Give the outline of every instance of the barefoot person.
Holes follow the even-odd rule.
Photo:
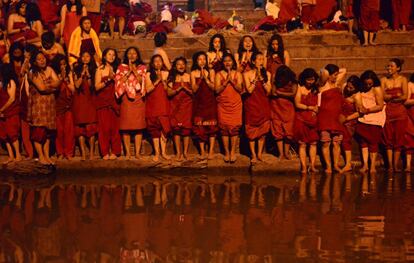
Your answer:
[[[16,95],[17,95],[16,81],[14,80],[9,67],[3,65],[0,69],[1,81],[2,86],[0,89],[0,141],[5,142],[9,157],[6,163],[16,161],[21,161],[22,159],[20,152],[19,138],[20,130],[20,119],[19,115],[20,111],[19,106],[19,102]]]
[[[61,43],[63,43],[68,47],[72,32],[78,27],[81,17],[87,16],[87,10],[82,4],[81,0],[67,0],[66,4],[63,5],[60,11],[61,22],[60,25],[60,35]]]
[[[276,141],[280,160],[287,159],[291,159],[289,153],[290,147],[290,143],[293,137],[293,131],[295,116],[295,110],[293,102],[297,88],[297,82],[295,73],[288,67],[283,64],[277,71],[274,77],[274,82],[270,104],[271,108],[271,128],[272,134]]]
[[[361,169],[362,172],[370,171],[372,173],[376,173],[376,159],[379,146],[381,139],[382,127],[384,126],[386,117],[384,105],[383,92],[381,89],[381,84],[376,74],[372,71],[365,71],[360,77],[362,84],[356,98],[361,116],[358,120],[355,131],[355,137],[361,148],[362,154],[363,167]],[[368,162],[370,158],[370,165],[368,168]]]
[[[340,122],[340,117],[343,101],[343,97],[341,88],[346,73],[346,69],[341,69],[337,66],[329,63],[321,72],[321,77],[320,98],[318,116],[318,127],[320,134],[320,139],[322,143],[322,152],[326,167],[325,172],[332,173],[331,154],[331,142],[333,145],[333,161],[334,169],[339,172],[341,169],[339,168],[340,148],[341,142],[343,138],[342,130],[342,126]]]
[[[264,64],[265,59],[263,54],[260,52],[252,56],[254,68],[251,70],[244,73],[244,82],[247,92],[246,98],[244,102],[245,124],[246,135],[249,140],[249,145],[251,153],[251,163],[254,164],[258,161],[263,161],[262,153],[264,148],[265,138],[270,129],[270,107],[269,96],[272,88],[271,81],[271,74],[265,69]],[[257,143],[257,152],[256,149],[256,141]]]
[[[176,152],[176,160],[181,161],[188,158],[188,153],[192,124],[193,92],[191,88],[191,83],[190,74],[186,73],[186,66],[187,62],[184,57],[179,57],[174,60],[168,79],[168,87],[167,91],[170,98],[170,105],[171,109],[170,114],[170,121],[174,137],[174,141]],[[181,139],[183,142],[183,151],[181,145]]]
[[[109,17],[109,25],[111,37],[114,38],[115,26],[116,19],[118,22],[119,38],[124,39],[125,39],[123,33],[125,26],[125,20],[128,14],[129,9],[128,6],[128,1],[126,0],[108,0],[105,6],[105,9],[106,13]]]
[[[158,163],[160,155],[166,160],[170,159],[166,152],[167,136],[171,133],[171,128],[169,116],[170,112],[170,102],[167,93],[167,85],[168,71],[164,64],[161,54],[152,56],[146,78],[147,83],[146,88],[147,92],[146,99],[146,116],[147,130],[153,140],[154,154],[153,160]]]
[[[412,1],[402,0],[392,0],[391,2],[392,8],[392,12],[393,30],[400,31],[398,30],[406,31],[408,27],[406,26],[410,24],[410,16],[412,12]]]
[[[119,131],[119,106],[115,97],[115,75],[119,62],[116,50],[108,48],[103,52],[102,65],[96,70],[95,79],[95,87],[96,95],[95,100],[97,112],[98,130],[98,139],[101,155],[104,160],[112,159],[113,160],[121,155],[121,139]]]
[[[360,90],[361,82],[358,76],[352,75],[347,80],[346,86],[344,87],[343,94],[345,99],[342,106],[342,110],[341,121],[343,125],[343,132],[342,149],[345,154],[345,165],[342,169],[342,172],[352,171],[352,163],[351,165],[352,157],[352,142],[356,124],[359,116],[356,107],[356,100],[357,92]]]
[[[381,84],[384,94],[384,100],[387,104],[386,109],[386,113],[387,117],[383,132],[383,140],[387,151],[388,169],[394,169],[394,171],[398,171],[399,169],[398,165],[400,157],[401,150],[404,145],[404,139],[408,116],[404,103],[408,96],[407,86],[408,84],[406,78],[400,74],[403,62],[399,59],[391,59],[388,64],[387,69],[387,76],[381,79]]]
[[[129,47],[125,52],[123,62],[118,68],[115,78],[115,93],[117,98],[121,100],[120,111],[120,128],[124,145],[124,152],[126,160],[131,158],[131,135],[134,135],[135,147],[135,156],[138,160],[140,158],[142,138],[142,131],[146,128],[145,113],[145,103],[143,99],[146,93],[145,81],[146,67],[142,61],[138,48],[134,47]]]
[[[36,151],[39,157],[39,162],[42,164],[53,164],[53,163],[49,156],[49,152],[50,140],[56,128],[56,124],[55,93],[61,82],[53,69],[47,66],[46,58],[43,53],[37,52],[32,57],[30,62],[31,66],[31,70],[29,75],[30,89],[29,106],[28,119],[31,126],[31,138],[34,143]]]
[[[225,152],[224,157],[224,162],[236,162],[236,145],[242,123],[242,107],[243,107],[240,93],[242,92],[243,78],[240,72],[237,71],[237,64],[232,54],[225,54],[223,57],[223,63],[224,69],[216,74],[215,83],[215,91],[217,95],[217,100],[218,122]]]
[[[97,132],[97,122],[96,107],[94,103],[94,77],[96,70],[96,65],[95,61],[89,52],[84,51],[79,59],[77,64],[74,65],[74,78],[75,90],[73,102],[73,112],[75,128],[75,135],[79,140],[81,159],[86,161],[86,144],[85,139],[89,138],[89,156],[91,160],[94,159],[95,145],[95,136]]]
[[[380,0],[362,0],[360,6],[360,17],[359,22],[360,26],[363,31],[363,45],[365,46],[372,45],[376,45],[374,38],[376,34],[380,28]]]
[[[75,147],[75,136],[73,115],[72,110],[73,98],[75,90],[73,75],[68,63],[66,55],[57,54],[52,61],[51,65],[61,81],[61,84],[58,89],[56,95],[56,138],[55,142],[56,146],[56,152],[59,159],[67,158],[69,160],[73,158]]]
[[[205,147],[207,143],[209,145],[207,159],[212,159],[214,155],[214,150],[216,134],[218,130],[217,121],[217,104],[214,91],[214,87],[215,73],[214,69],[208,69],[207,60],[207,54],[202,51],[194,54],[193,59],[193,64],[191,74],[192,89],[194,94],[193,119],[193,130],[199,141],[201,159],[206,159]]]
[[[315,164],[316,158],[317,144],[319,137],[317,129],[318,95],[318,86],[317,84],[319,77],[314,69],[310,68],[306,68],[299,76],[299,86],[295,96],[295,104],[296,110],[294,126],[294,138],[299,144],[299,155],[301,166],[301,171],[303,174],[308,172],[306,158],[307,156],[306,149],[309,144],[309,153],[310,165],[309,170],[312,172],[316,172]]]

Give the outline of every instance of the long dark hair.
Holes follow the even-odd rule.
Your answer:
[[[246,38],[250,38],[252,41],[252,50],[251,48],[252,55],[253,55],[259,51],[252,36],[248,35],[246,35],[242,37],[239,43],[238,51],[239,57],[239,61],[241,61],[243,53],[243,52],[247,52],[246,51],[244,47],[244,41]]]
[[[31,56],[30,60],[31,70],[34,75],[36,75],[38,74],[47,68],[47,64],[45,68],[40,68],[40,67],[36,65],[36,60],[39,55],[41,55],[45,56],[43,52],[36,50]]]
[[[20,49],[22,52],[22,54],[19,62],[23,62],[24,60],[24,47],[21,42],[14,42],[10,47],[9,51],[10,63],[11,64],[16,61],[16,57],[13,55],[14,51]]]
[[[116,50],[117,49],[111,48],[106,48],[102,53],[102,63],[101,68],[104,68],[108,63],[111,67],[112,66],[114,72],[116,72],[118,67],[120,63],[120,58],[119,60],[118,54]],[[110,63],[109,64],[105,58],[105,57],[109,51],[113,50],[115,54],[115,58],[114,62]]]
[[[94,58],[90,53],[89,51],[82,51],[80,55],[76,64],[74,65],[73,70],[76,75],[79,78],[81,76],[83,68],[82,56],[86,53],[87,53],[90,55],[91,59],[89,63],[88,64],[88,69],[89,73],[91,76],[91,85],[90,89],[92,94],[94,90],[94,82],[96,70],[97,68],[96,63]]]
[[[83,6],[81,0],[75,0],[76,9],[76,13],[78,16],[82,15],[82,10]],[[67,11],[70,12],[71,10],[72,5],[73,5],[70,0],[68,0],[66,3]]]
[[[274,34],[269,40],[267,50],[267,54],[268,56],[272,56],[273,54],[277,54],[277,56],[281,59],[284,64],[285,62],[284,51],[285,51],[282,37],[278,34]],[[278,40],[278,50],[274,50],[272,47],[272,42],[276,40],[277,42]]]
[[[288,85],[290,84],[288,83],[295,84],[297,83],[296,75],[289,67],[285,65],[281,65],[277,70],[274,79],[274,83],[277,89],[278,88],[282,88]]]
[[[347,83],[351,83],[354,88],[354,91],[351,92],[347,87],[346,85],[343,92],[344,93],[344,97],[346,97],[346,98],[351,96],[358,92],[361,88],[362,84],[360,79],[359,77],[355,75],[351,75],[347,80]]]
[[[164,62],[161,55],[157,54],[152,56],[150,61],[149,66],[150,79],[153,83],[154,82],[157,80],[157,76],[155,67],[154,66],[154,62],[156,58],[160,58],[163,64],[161,68],[165,70],[165,67]]]
[[[306,68],[300,73],[299,78],[299,85],[306,87],[306,80],[312,78],[316,79],[315,80],[314,84],[311,87],[311,92],[314,93],[318,93],[318,87],[317,83],[319,79],[319,76],[316,71],[312,68]]]
[[[223,56],[221,63],[222,63],[222,68],[225,69],[224,65],[224,61],[226,57],[230,57],[233,63],[232,68],[232,70],[237,70],[237,65],[236,61],[234,57],[231,53],[225,53]]]
[[[374,71],[370,70],[366,70],[368,71],[363,72],[361,76],[360,77],[362,84],[359,91],[364,93],[370,91],[372,87],[367,87],[365,83],[365,81],[369,79],[373,80],[373,87],[378,87],[382,84],[381,83],[377,75]]]
[[[199,57],[204,55],[206,59],[206,65],[205,65],[207,68],[207,56],[206,52],[202,51],[200,51],[195,53],[194,54],[192,60],[192,64],[191,71],[197,70],[201,70],[201,67],[199,66],[197,61]]]
[[[0,69],[2,86],[3,90],[7,90],[9,83],[13,80],[17,86],[17,77],[15,73],[14,75],[14,71],[10,65],[4,64],[0,64]]]
[[[187,61],[183,56],[176,58],[173,62],[171,69],[169,73],[168,80],[168,82],[175,82],[176,78],[179,73],[176,67],[178,62],[179,61],[183,61],[185,65],[187,65]]]
[[[224,37],[222,34],[215,34],[210,38],[209,47],[208,51],[211,52],[215,52],[216,50],[214,48],[214,40],[215,38],[219,38],[220,40],[220,50],[223,54],[226,53],[227,53],[226,45]]]
[[[129,47],[125,50],[123,59],[122,63],[127,64],[128,66],[129,62],[128,57],[128,52],[133,49],[134,50],[137,52],[137,60],[133,63],[138,66],[139,65],[144,64],[142,60],[142,58],[138,48],[134,46],[130,46],[132,47]]]
[[[268,79],[267,72],[265,67],[262,67],[258,70],[260,71],[260,75],[261,75],[265,83],[269,80]],[[257,56],[262,55],[263,57],[263,53],[261,52],[259,52],[252,55],[252,62],[254,62],[256,60]],[[257,68],[257,65],[254,64],[255,68]]]
[[[29,23],[36,21],[41,20],[41,15],[40,10],[37,4],[32,2],[28,2],[26,8],[26,21]]]
[[[24,1],[21,1],[17,2],[17,3],[15,7],[15,10],[18,15],[22,16],[20,12],[20,8],[24,5],[26,5],[26,8],[27,8],[27,3]],[[26,13],[27,13],[27,9],[26,9]]]
[[[404,60],[396,58],[393,58],[388,61],[395,63],[398,68],[399,68],[398,72],[401,72],[402,71],[402,67],[404,63]]]
[[[52,59],[51,64],[51,66],[53,70],[54,70],[56,74],[62,74],[61,69],[60,63],[63,59],[66,63],[66,76],[62,76],[65,77],[65,78],[69,76],[70,71],[70,67],[68,61],[67,56],[66,56],[62,54],[58,54]]]

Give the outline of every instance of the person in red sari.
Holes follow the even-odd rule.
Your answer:
[[[87,149],[86,145],[85,138],[89,138],[89,158],[94,160],[95,144],[95,136],[97,132],[97,120],[96,107],[94,101],[94,77],[96,70],[96,63],[90,53],[84,50],[74,67],[74,78],[75,90],[72,109],[73,113],[75,128],[75,135],[79,140],[81,155],[81,160],[86,160],[86,153]]]
[[[249,138],[249,143],[251,154],[251,163],[254,164],[258,161],[263,161],[262,155],[266,136],[270,129],[270,110],[269,95],[272,88],[271,81],[271,74],[264,68],[264,55],[260,52],[252,57],[253,64],[255,68],[243,74],[244,82],[247,92],[247,96],[244,102],[245,129],[248,140]],[[257,153],[256,150],[256,140],[257,142]]]
[[[345,165],[342,169],[342,172],[352,171],[352,163],[351,165],[352,157],[352,143],[356,125],[357,123],[357,118],[359,117],[359,113],[357,110],[357,100],[356,102],[357,92],[359,91],[362,84],[360,80],[356,75],[351,75],[347,80],[346,85],[343,90],[344,100],[342,107],[341,121],[343,124],[343,132],[342,149],[345,154]]]
[[[120,129],[123,137],[125,158],[130,159],[131,158],[130,147],[131,134],[135,136],[135,156],[138,160],[141,154],[142,132],[146,127],[145,112],[146,107],[143,98],[146,94],[145,79],[147,68],[142,61],[141,55],[136,47],[129,47],[125,52],[123,62],[118,68],[115,78],[115,93],[117,98],[121,100],[120,111]]]
[[[384,97],[380,81],[377,76],[373,71],[365,71],[360,77],[362,85],[356,98],[359,106],[358,110],[362,116],[358,120],[355,131],[355,137],[361,148],[363,163],[363,165],[360,171],[364,173],[368,171],[368,167],[371,173],[376,173],[376,159],[380,141],[381,141],[381,136],[386,119]],[[368,165],[368,161],[370,158],[370,168]]]
[[[96,95],[95,100],[97,112],[98,128],[98,139],[101,155],[104,160],[115,160],[121,153],[121,140],[119,130],[119,106],[115,97],[115,74],[118,64],[118,58],[116,50],[108,47],[103,53],[102,64],[96,71],[95,76],[95,87]]]
[[[229,51],[226,47],[225,39],[224,38],[222,34],[214,34],[210,39],[209,48],[207,53],[208,61],[208,66],[210,69],[214,69],[215,72],[221,71],[223,68],[222,59],[224,54],[229,53]]]
[[[398,30],[406,31],[407,25],[409,25],[410,20],[410,16],[412,12],[412,1],[408,0],[391,0],[392,6],[393,29],[394,30],[400,31]]]
[[[374,41],[375,34],[380,28],[380,0],[361,0],[360,9],[360,17],[359,22],[360,26],[363,31],[364,41],[364,46],[373,45],[377,45]]]
[[[127,16],[129,11],[128,4],[129,4],[127,0],[108,0],[105,6],[105,10],[106,14],[109,16],[109,25],[110,29],[111,37],[114,38],[115,24],[117,18],[118,22],[119,36],[121,39],[125,39],[123,33],[125,25],[125,20]]]
[[[318,23],[328,19],[330,15],[331,15],[336,11],[337,5],[337,0],[322,0],[324,1],[316,0],[305,0],[301,2],[302,8],[301,19],[303,23],[306,30],[308,30],[310,26],[314,26]]]
[[[39,162],[42,164],[53,164],[49,156],[50,139],[54,133],[56,126],[56,118],[55,91],[59,88],[61,81],[53,70],[53,69],[47,66],[47,60],[43,53],[37,52],[32,57],[30,61],[31,66],[31,70],[29,74],[30,90],[28,117],[29,122],[31,126],[31,138],[34,143],[36,151],[39,157]]]
[[[9,157],[6,163],[17,161],[17,162],[22,160],[20,153],[19,143],[20,125],[20,119],[19,115],[20,111],[19,106],[19,101],[16,96],[17,91],[16,82],[12,73],[9,67],[4,65],[0,67],[1,81],[2,86],[0,89],[0,141],[6,142],[6,145]]]
[[[399,59],[394,58],[389,61],[387,68],[387,76],[381,79],[381,84],[384,94],[384,100],[387,104],[386,109],[386,114],[387,116],[385,125],[383,131],[383,139],[385,147],[387,151],[388,169],[392,169],[395,171],[399,171],[398,165],[402,148],[404,145],[404,141],[405,131],[408,119],[408,115],[404,103],[408,96],[407,86],[408,84],[406,77],[400,74],[403,62]]]
[[[207,53],[201,51],[194,54],[191,75],[191,82],[194,95],[193,114],[193,130],[199,141],[200,145],[200,154],[202,159],[206,159],[205,150],[206,143],[209,143],[208,159],[212,159],[214,155],[215,138],[218,130],[217,121],[217,104],[214,91],[214,87],[215,73],[214,69],[208,69],[207,62]]]
[[[60,31],[61,43],[63,43],[68,47],[70,39],[72,33],[79,25],[81,17],[87,16],[87,12],[86,8],[82,5],[81,0],[67,0],[66,4],[62,6],[60,13],[61,20],[60,27]]]
[[[165,66],[164,61],[161,55],[152,56],[146,78],[147,82],[146,89],[147,89],[146,104],[146,116],[147,130],[151,137],[152,137],[154,149],[154,155],[153,159],[155,162],[159,161],[160,154],[166,160],[170,159],[166,152],[167,137],[171,131],[171,127],[169,119],[170,108],[170,104],[167,93],[167,84],[168,72]]]
[[[294,126],[294,140],[299,143],[299,157],[301,165],[301,173],[304,174],[308,173],[306,158],[307,157],[306,148],[309,144],[309,155],[310,163],[309,172],[318,172],[315,167],[317,148],[317,144],[319,137],[317,129],[318,97],[318,86],[317,84],[319,77],[315,70],[311,68],[307,68],[299,74],[299,85],[294,99],[296,110]]]
[[[188,159],[188,152],[191,132],[192,130],[193,91],[191,88],[191,81],[190,74],[186,73],[187,60],[183,57],[179,57],[174,60],[168,79],[168,86],[167,91],[170,98],[170,122],[174,136],[174,140],[176,151],[176,157],[177,161],[182,161],[184,155],[184,159]],[[181,140],[183,138],[184,150],[181,149]]]
[[[246,72],[252,69],[253,65],[252,64],[252,56],[257,53],[259,52],[259,51],[252,36],[246,35],[241,38],[239,43],[238,50],[234,57],[237,63],[237,70],[242,73]]]
[[[404,104],[407,108],[408,118],[409,116],[408,121],[407,130],[405,136],[406,161],[406,166],[405,171],[410,172],[411,170],[411,166],[412,156],[414,149],[414,74],[412,74],[408,83],[407,88],[407,92],[408,94],[407,99]]]
[[[283,41],[282,37],[278,34],[274,34],[269,40],[267,48],[265,55],[265,65],[267,70],[271,73],[273,79],[275,75],[277,70],[281,65],[285,65],[289,67],[290,63],[290,58],[289,51],[285,50]]]
[[[339,168],[340,148],[341,142],[343,138],[343,129],[340,121],[340,117],[343,101],[342,89],[341,89],[347,69],[340,69],[337,65],[329,64],[321,71],[320,92],[320,99],[318,99],[319,108],[318,115],[318,129],[320,133],[320,140],[322,143],[322,152],[326,167],[325,173],[332,173],[331,154],[330,145],[333,144],[333,165],[335,170],[339,172],[342,170]]]
[[[24,41],[27,43],[40,44],[39,36],[29,25],[26,17],[27,13],[27,3],[23,1],[19,1],[16,6],[16,13],[12,14],[8,17],[7,28],[8,36],[11,42],[17,42]]]
[[[224,161],[233,163],[237,161],[236,152],[236,145],[242,123],[242,100],[240,95],[243,90],[243,76],[237,69],[237,64],[232,54],[227,53],[223,57],[223,67],[225,68],[216,74],[215,83],[215,91],[217,95],[217,101],[218,123],[223,143],[225,153],[224,156]]]
[[[56,140],[56,152],[59,159],[67,158],[67,159],[71,160],[74,154],[75,142],[74,125],[72,109],[73,97],[75,89],[72,72],[70,69],[66,56],[59,54],[56,55],[51,64],[61,82],[61,84],[57,91],[56,98],[56,125],[57,129]]]
[[[295,73],[288,67],[283,65],[278,68],[274,77],[270,107],[271,121],[271,128],[272,134],[276,141],[280,160],[287,159],[291,159],[289,151],[290,151],[290,141],[293,139],[295,114],[295,110],[293,102],[297,88],[297,82]]]

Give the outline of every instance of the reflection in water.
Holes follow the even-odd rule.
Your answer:
[[[299,177],[297,182],[288,183],[279,177],[254,178],[251,183],[239,182],[235,179],[217,177],[213,180],[155,180],[150,183],[115,185],[97,185],[56,184],[49,187],[28,188],[16,182],[5,182],[0,185],[0,262],[169,262],[202,263],[306,262],[409,261],[414,260],[414,194],[412,190],[410,175],[357,175],[349,173],[344,175],[314,175]]]

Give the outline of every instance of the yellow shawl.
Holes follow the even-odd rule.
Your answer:
[[[80,51],[82,39],[82,31],[79,25],[73,32],[71,35],[69,43],[68,51],[69,57],[69,64],[72,65],[76,62],[80,55]],[[91,29],[89,34],[92,40],[97,56],[100,58],[102,57],[102,53],[100,47],[98,35],[96,33],[93,29]]]

